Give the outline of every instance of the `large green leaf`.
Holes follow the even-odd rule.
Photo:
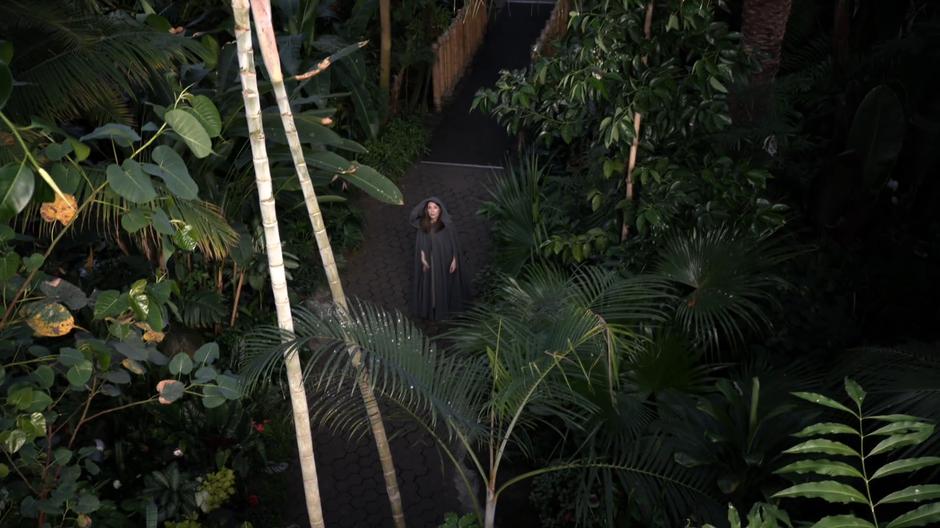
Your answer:
[[[925,457],[902,459],[890,462],[881,467],[872,475],[871,479],[904,473],[912,472],[923,468],[940,465],[940,457],[934,456]]]
[[[840,515],[838,516],[831,516],[825,517],[814,524],[809,528],[875,528],[875,526],[869,521],[850,515]]]
[[[845,484],[831,480],[827,481],[811,482],[794,485],[773,495],[772,498],[819,498],[831,503],[853,503],[868,504],[867,500],[863,494],[854,488]]]
[[[73,386],[82,386],[90,379],[93,371],[93,364],[88,359],[83,359],[83,360],[72,366],[67,370],[66,377]]]
[[[921,502],[931,500],[940,499],[940,485],[936,484],[924,484],[911,486],[889,494],[876,503],[879,504],[898,503],[907,502]]]
[[[0,167],[0,222],[5,222],[12,218],[23,210],[32,196],[35,188],[35,177],[33,171],[25,165],[12,164]]]
[[[133,143],[141,140],[139,134],[127,125],[111,123],[99,127],[78,139],[82,142],[93,139],[110,139],[120,146],[125,147],[130,147]]]
[[[854,152],[861,162],[863,180],[867,188],[874,188],[893,166],[902,148],[905,134],[906,122],[902,103],[893,90],[881,84],[869,91],[857,109],[847,139],[847,147]]]
[[[888,524],[886,528],[910,528],[926,526],[936,526],[936,523],[940,522],[940,503],[932,503],[918,508],[902,515],[896,518]]]
[[[193,361],[186,352],[180,352],[173,357],[169,363],[169,371],[174,375],[187,375],[192,371],[193,365]]]
[[[346,172],[352,170],[352,163],[345,158],[335,153],[328,151],[310,152],[304,156],[307,164],[316,169],[336,174]]]
[[[860,471],[852,466],[843,462],[820,459],[804,460],[798,461],[783,467],[774,472],[778,474],[795,473],[799,474],[812,473],[829,476],[838,477],[845,477],[864,478]]]
[[[339,175],[345,180],[364,191],[371,196],[383,202],[398,205],[403,205],[403,197],[401,192],[395,184],[386,177],[367,165],[357,165],[356,170],[351,173],[343,173]]]
[[[157,194],[148,175],[144,173],[139,163],[128,158],[119,166],[111,163],[106,170],[107,179],[111,189],[128,201],[135,203],[143,203],[148,202],[156,198]]]
[[[802,392],[794,392],[793,395],[805,400],[821,405],[846,412],[856,416],[856,413],[844,405],[830,398],[816,393]]]
[[[111,317],[119,315],[130,308],[129,300],[128,296],[122,294],[116,290],[106,290],[98,293],[95,299],[94,310],[94,319],[102,319],[106,317]]]
[[[212,151],[211,139],[209,134],[198,119],[193,115],[183,110],[177,109],[166,111],[164,119],[178,135],[182,138],[193,153],[198,158],[203,158],[209,155]]]
[[[860,435],[857,430],[847,425],[833,422],[825,422],[811,425],[794,434],[795,437],[807,437],[840,434],[851,434],[856,436]]]
[[[159,169],[155,175],[163,179],[171,193],[182,199],[191,200],[198,198],[198,186],[190,175],[183,159],[167,145],[160,145],[154,149],[152,157],[157,162]],[[143,168],[153,170],[151,164],[145,164]]]
[[[0,110],[4,107],[12,92],[13,84],[13,79],[12,74],[7,64],[0,62]]]
[[[824,439],[814,439],[796,445],[783,452],[789,454],[799,454],[816,453],[847,456],[859,456],[858,452],[850,447],[843,443]]]
[[[186,109],[198,120],[210,137],[218,137],[221,132],[222,126],[222,121],[218,110],[215,105],[209,97],[202,95],[195,95],[190,102],[191,108]]]

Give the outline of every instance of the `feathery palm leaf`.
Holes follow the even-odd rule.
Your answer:
[[[116,12],[106,16],[89,14],[73,2],[8,0],[0,4],[0,33],[15,45],[15,55],[10,65],[16,80],[29,88],[15,90],[7,106],[13,116],[22,119],[37,115],[59,121],[84,116],[104,122],[111,120],[130,121],[131,113],[127,101],[136,97],[141,89],[157,87],[165,83],[160,75],[185,61],[198,60],[203,50],[198,41],[156,30],[138,23],[126,13]]]

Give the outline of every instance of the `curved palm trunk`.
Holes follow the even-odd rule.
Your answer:
[[[270,0],[252,0],[251,5],[258,32],[258,36],[264,62],[273,87],[292,157],[296,170],[334,303],[344,312],[348,311],[348,306],[314,188],[307,169],[299,136],[297,132],[281,70],[278,51],[271,18]],[[394,521],[396,528],[405,528],[405,523],[402,502],[391,452],[381,413],[374,395],[367,370],[362,367],[359,352],[352,347],[349,351],[354,367],[359,368],[357,383],[362,397],[378,452]]]
[[[264,138],[260,102],[253,56],[248,0],[232,0],[239,67],[257,187],[265,239],[266,249],[278,324],[281,329],[293,333],[293,325],[277,219],[271,179]],[[310,527],[321,528],[325,526],[317,478],[310,421],[299,355],[294,353],[285,356],[285,360],[307,509]]]

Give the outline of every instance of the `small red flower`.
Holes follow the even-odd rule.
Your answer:
[[[253,494],[247,497],[247,501],[250,507],[256,507],[260,504],[260,500],[258,496]]]
[[[251,425],[258,433],[263,433],[266,425],[272,421],[270,419],[266,419],[261,422],[256,422],[252,420]]]

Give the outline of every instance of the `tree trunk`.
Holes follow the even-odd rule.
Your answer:
[[[791,7],[791,0],[744,0],[743,4],[742,25],[742,37],[745,48],[751,51],[761,53],[760,60],[761,69],[751,77],[756,84],[766,84],[772,82],[779,69],[781,51]]]
[[[634,184],[633,175],[635,170],[641,129],[642,115],[638,111],[634,115],[634,135],[629,154],[625,182],[625,199],[632,204],[635,200]],[[652,21],[654,6],[654,2],[651,0],[648,4],[645,11],[644,30],[644,35],[646,40],[651,39]],[[630,231],[630,225],[627,217],[628,211],[625,209],[620,239],[622,243],[628,238]],[[644,65],[647,63],[647,56],[643,56],[642,61]]]
[[[258,31],[258,39],[265,65],[273,87],[285,132],[319,250],[334,302],[343,314],[348,313],[348,306],[313,184],[310,179],[282,75],[278,51],[271,18],[270,0],[252,0],[251,5]],[[405,528],[405,523],[402,503],[390,447],[381,414],[370,381],[368,372],[361,364],[358,351],[351,347],[349,351],[354,367],[359,368],[358,385],[370,423],[382,467],[393,518],[396,528]]]
[[[265,238],[266,249],[278,324],[281,329],[293,333],[293,325],[288,293],[272,185],[264,138],[260,101],[253,55],[248,0],[232,0],[239,67],[259,201]],[[294,353],[285,356],[286,367],[308,517],[311,527],[320,528],[325,527],[317,477],[309,415],[299,355]]]
[[[381,29],[380,48],[380,88],[383,95],[388,97],[389,93],[391,62],[391,32],[390,9],[390,0],[379,0],[380,22]]]
[[[497,502],[497,498],[493,489],[488,487],[485,507],[484,528],[495,528],[495,517]]]

